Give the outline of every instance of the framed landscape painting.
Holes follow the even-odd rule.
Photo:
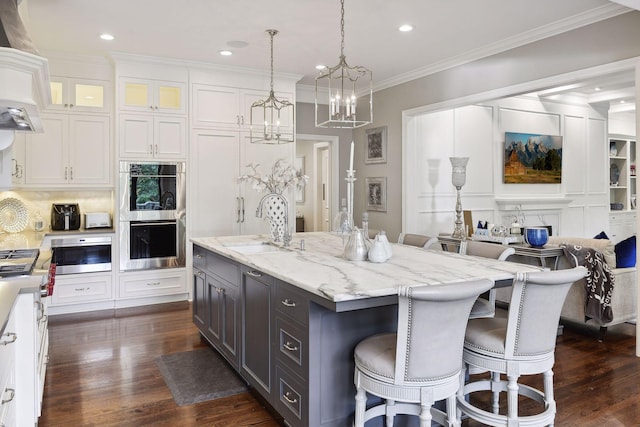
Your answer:
[[[562,176],[562,149],[563,137],[556,135],[546,135],[510,132],[505,132],[504,159],[504,183],[560,184]]]

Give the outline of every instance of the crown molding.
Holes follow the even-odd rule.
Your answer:
[[[583,13],[551,23],[506,39],[467,52],[410,72],[404,73],[382,81],[374,82],[374,92],[385,89],[439,72],[474,61],[512,49],[591,24],[630,12],[633,10],[617,4],[611,3]]]

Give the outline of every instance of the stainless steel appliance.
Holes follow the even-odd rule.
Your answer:
[[[33,270],[39,255],[39,249],[13,249],[9,250],[0,250],[0,278],[22,275],[30,275]]]
[[[120,162],[120,270],[126,270],[180,267],[185,266],[186,231],[185,218],[185,208],[186,204],[185,191],[185,162]]]
[[[56,265],[55,270],[56,275],[60,275],[80,273],[110,271],[112,268],[112,240],[111,236],[90,236],[82,237],[74,236],[55,238],[51,240],[51,244],[52,254],[51,263]]]
[[[81,221],[79,204],[52,204],[51,215],[51,226],[52,230],[79,230]]]
[[[112,226],[111,215],[107,212],[90,212],[84,214],[84,229],[101,228],[111,228]]]

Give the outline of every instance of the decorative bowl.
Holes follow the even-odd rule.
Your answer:
[[[540,248],[544,246],[548,241],[549,234],[548,233],[548,229],[545,227],[526,227],[524,233],[526,243],[535,248]]]

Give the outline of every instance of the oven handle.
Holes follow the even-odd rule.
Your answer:
[[[178,222],[174,221],[170,220],[171,221],[158,221],[142,222],[138,223],[130,222],[130,226],[132,227],[136,227],[157,226],[162,226],[170,224],[175,224]]]
[[[111,245],[112,241],[111,237],[95,237],[91,238],[67,239],[51,239],[51,249],[62,247],[92,246],[102,246]]]

